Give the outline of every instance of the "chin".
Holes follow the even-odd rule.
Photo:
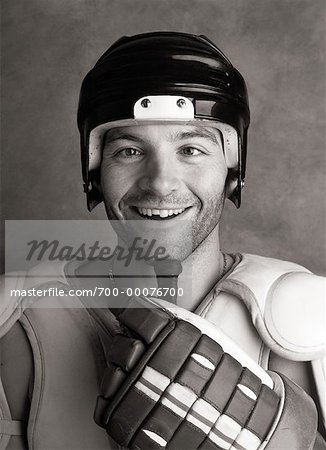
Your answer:
[[[190,223],[185,224],[181,224],[177,227],[160,227],[160,223],[148,221],[129,220],[127,221],[116,221],[113,225],[115,230],[119,237],[124,243],[126,247],[134,249],[136,255],[142,254],[151,259],[176,259],[181,261],[188,257],[192,252],[193,247],[192,242],[192,229]]]

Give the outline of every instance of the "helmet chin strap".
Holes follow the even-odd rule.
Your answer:
[[[166,294],[163,298],[167,301],[171,303],[176,304],[178,295],[178,277],[182,271],[182,266],[179,260],[173,259],[166,259],[164,260],[156,260],[153,265],[157,280],[158,288],[165,289]]]

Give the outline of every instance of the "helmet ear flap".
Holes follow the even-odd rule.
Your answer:
[[[247,135],[247,128],[245,128],[242,136],[238,134],[238,163],[236,168],[229,168],[229,169],[226,181],[226,197],[230,199],[238,209],[241,205],[241,195],[242,189],[244,185],[245,171],[246,157]]]
[[[88,184],[84,183],[84,192],[86,193],[87,199],[87,207],[89,212],[91,212],[97,205],[103,201],[103,198],[100,185],[100,173],[101,172],[97,171],[95,172],[91,172],[92,176],[88,182]]]
[[[239,177],[236,182],[236,185],[232,192],[228,197],[234,204],[237,208],[239,208],[241,204],[241,193],[243,182]]]
[[[238,170],[234,168],[235,169],[229,169],[226,181],[226,197],[230,199],[235,205],[238,209],[240,207],[241,203],[241,190],[243,185],[243,181],[242,181]]]

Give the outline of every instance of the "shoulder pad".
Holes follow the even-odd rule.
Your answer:
[[[6,275],[1,275],[0,286],[0,338],[7,333],[13,324],[17,321],[21,314],[21,309],[19,305],[18,299],[10,295],[10,291],[18,289],[23,289],[24,283],[24,272],[18,272],[16,273],[10,273]]]
[[[290,262],[256,255],[246,254],[242,254],[240,262],[226,280],[231,281],[240,285],[242,284],[248,288],[257,298],[261,304],[266,299],[267,293],[270,287],[278,278],[286,273],[299,272],[310,273],[310,271],[300,265]]]
[[[242,299],[249,311],[254,325],[265,344],[274,352],[285,358],[300,361],[318,359],[325,352],[325,314],[326,282],[325,278],[313,274],[302,266],[290,262],[248,254],[244,254],[241,261],[231,274],[222,283],[222,290],[229,292]]]
[[[0,282],[0,337],[7,333],[12,326],[20,317],[24,309],[23,301],[25,297],[24,295],[18,295],[18,291],[23,294],[25,290],[36,288],[42,288],[51,284],[58,283],[67,283],[64,271],[66,262],[49,262],[36,265],[28,271],[24,272],[12,272],[2,275]],[[29,307],[32,302],[37,300],[37,297],[29,297]]]

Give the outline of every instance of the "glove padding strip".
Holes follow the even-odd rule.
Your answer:
[[[235,441],[230,448],[230,450],[256,450],[260,447],[261,443],[261,441],[258,436],[257,436],[250,431],[246,429],[242,429],[240,433]]]
[[[165,440],[155,433],[149,430],[143,430],[141,435],[138,439],[130,448],[134,450],[146,449],[151,450],[161,450],[166,447],[166,443],[167,444]]]
[[[201,337],[189,358],[185,363],[176,378],[176,381],[183,385],[190,387],[199,396],[206,384],[211,377],[217,364],[223,355],[223,351],[220,345],[219,345],[211,339],[204,335]]]
[[[107,433],[123,446],[127,447],[130,441],[153,408],[156,403],[153,399],[134,387],[129,390],[127,395],[122,399],[118,407],[111,417],[107,426]]]
[[[222,448],[215,444],[211,441],[207,440],[199,447],[199,449],[208,450],[222,450]]]
[[[183,321],[179,321],[174,330],[165,340],[161,345],[153,356],[150,362],[150,366],[156,370],[172,379],[174,379],[177,374],[201,337],[201,332],[194,326]]]
[[[185,417],[191,406],[198,397],[188,388],[176,383],[172,383],[167,389],[163,395],[161,399],[161,403],[165,406],[173,411],[177,415],[183,418]]]
[[[229,449],[231,444],[232,444],[238,435],[241,430],[241,426],[236,421],[229,417],[225,414],[222,414],[218,419],[216,423],[213,427],[208,436],[208,438],[222,449]]]
[[[230,417],[232,417],[243,427],[247,421],[258,397],[262,384],[260,379],[246,368],[244,368],[237,385],[231,396],[228,404],[224,412]]]
[[[176,432],[171,440],[168,445],[168,448],[178,450],[183,449],[192,450],[198,449],[201,444],[205,438],[206,434],[192,425],[191,423],[187,422],[183,422]]]
[[[198,399],[193,405],[185,419],[200,429],[207,435],[214,424],[217,420],[220,415],[219,411],[218,411],[211,405],[202,399]]]
[[[232,394],[231,398],[228,405],[225,409],[225,413],[230,417],[232,417],[243,427],[247,420],[255,404],[255,400],[254,400],[243,393],[239,387],[237,386]]]
[[[246,425],[246,428],[251,431],[255,434],[262,440],[263,440],[272,426],[278,407],[279,402],[279,398],[276,393],[269,388],[263,384],[256,403],[251,415]]]
[[[241,364],[228,354],[224,353],[220,362],[208,385],[204,391],[203,398],[214,404],[215,407],[221,412],[225,407],[230,398],[231,395],[237,384],[242,371],[242,367]]]
[[[179,426],[182,422],[182,417],[178,416],[171,410],[159,403],[156,408],[152,412],[150,416],[146,422],[142,424],[142,428],[136,436],[136,437],[132,442],[132,447],[147,448],[146,446],[150,439],[154,439],[157,442],[163,443],[164,440],[166,446],[168,441],[170,441],[173,435]],[[148,431],[153,433],[151,437],[148,433]],[[157,438],[159,435],[160,439]]]
[[[168,386],[170,383],[170,379],[167,377],[148,366],[147,366],[144,371],[142,375],[135,385],[136,388],[153,399],[156,403],[160,398],[163,392]]]

